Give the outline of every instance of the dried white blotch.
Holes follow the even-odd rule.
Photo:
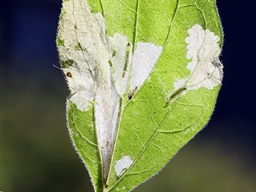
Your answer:
[[[196,24],[190,29],[188,31],[189,36],[186,38],[187,48],[188,49],[186,57],[189,59],[192,59],[192,61],[188,63],[187,67],[192,73],[186,78],[178,81],[174,83],[175,90],[173,94],[178,90],[182,89],[187,90],[198,89],[204,87],[208,89],[212,89],[216,86],[221,84],[223,76],[223,66],[219,60],[219,56],[221,52],[221,49],[218,42],[219,42],[220,38],[212,32],[207,29],[203,30],[202,26]],[[186,92],[182,92],[183,95]]]
[[[62,69],[66,75],[68,72],[73,75],[66,76],[71,94],[68,100],[72,101],[77,106],[79,110],[84,111],[88,109],[89,102],[95,104],[94,112],[95,122],[99,147],[102,154],[104,179],[107,177],[109,170],[109,161],[112,155],[113,145],[116,135],[118,121],[119,105],[120,97],[116,90],[113,80],[111,66],[108,64],[112,56],[112,48],[109,42],[109,38],[106,33],[105,21],[101,13],[93,14],[87,1],[75,0],[70,1],[63,1],[63,10],[59,25],[58,38],[60,43],[58,44],[60,59],[64,63],[68,63],[69,67]]]
[[[124,156],[123,158],[117,161],[114,167],[115,169],[116,174],[118,177],[122,175],[124,172],[126,170],[132,165],[133,161],[129,156]]]
[[[132,69],[132,77],[130,83],[130,90],[128,91],[132,92],[135,90],[139,90],[140,88],[148,77],[158,60],[162,52],[162,46],[157,46],[152,43],[147,43],[137,42],[137,47],[134,54],[134,59]]]
[[[83,111],[90,110],[89,106],[94,105],[94,118],[99,148],[101,152],[103,167],[103,176],[106,181],[109,172],[110,162],[119,122],[120,104],[120,97],[127,93],[129,100],[143,84],[148,77],[162,52],[162,47],[154,45],[153,43],[137,43],[137,47],[133,56],[132,52],[133,46],[126,36],[116,33],[113,37],[109,37],[106,33],[105,21],[101,13],[93,14],[87,1],[73,0],[63,1],[62,15],[59,23],[58,38],[58,46],[60,58],[71,94],[68,99],[77,106],[79,110]],[[127,155],[118,165],[119,174],[132,163]]]

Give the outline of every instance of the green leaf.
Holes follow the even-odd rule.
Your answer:
[[[128,0],[117,1],[103,0],[63,0],[63,6],[58,29],[57,43],[63,70],[71,93],[67,101],[67,114],[68,128],[76,150],[89,171],[94,188],[96,192],[119,191],[129,191],[155,174],[192,138],[206,125],[213,111],[215,102],[221,85],[223,73],[223,67],[219,60],[223,38],[221,26],[214,0],[182,0],[172,1],[146,0],[142,1]]]

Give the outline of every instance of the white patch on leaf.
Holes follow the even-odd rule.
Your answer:
[[[139,89],[143,84],[148,77],[154,67],[160,56],[162,52],[162,46],[157,46],[152,43],[147,43],[137,42],[137,47],[134,54],[134,58],[132,70],[132,77],[130,83],[130,92],[132,92],[135,90],[139,90]]]
[[[208,29],[203,30],[202,26],[197,24],[187,31],[189,35],[185,40],[187,44],[187,49],[188,49],[186,57],[189,59],[192,59],[192,61],[188,63],[187,67],[192,73],[186,78],[178,81],[174,83],[175,90],[173,94],[179,90],[183,89],[188,90],[198,89],[204,87],[211,90],[216,86],[220,85],[222,81],[223,75],[223,66],[219,60],[220,52],[221,54],[221,49],[218,42],[219,42],[220,38]],[[182,94],[186,93],[183,90]]]
[[[101,13],[94,14],[92,13],[87,1],[73,0],[71,1],[63,1],[63,8],[62,17],[59,24],[59,28],[58,37],[63,45],[58,45],[61,62],[64,63],[68,61],[73,61],[69,67],[62,69],[65,73],[69,72],[72,77],[67,76],[68,85],[71,92],[69,99],[71,101],[82,111],[86,110],[89,103],[94,103],[95,106],[94,111],[95,123],[99,147],[102,153],[104,178],[106,178],[109,170],[109,160],[111,157],[117,129],[120,97],[115,88],[112,75],[112,70],[109,62],[112,56],[112,48],[109,42],[109,38],[106,33],[105,21]]]
[[[94,105],[94,114],[96,131],[99,148],[101,152],[103,165],[103,176],[105,180],[109,172],[111,158],[119,121],[120,105],[120,97],[126,94],[130,99],[135,93],[135,91],[139,89],[147,78],[154,67],[162,51],[162,47],[154,45],[153,43],[146,43],[138,42],[137,47],[133,56],[132,51],[133,46],[126,36],[116,33],[113,37],[109,37],[106,32],[105,20],[101,13],[92,13],[87,1],[75,0],[70,1],[63,1],[62,15],[59,23],[58,38],[58,49],[63,71],[65,73],[68,85],[71,93],[68,99],[77,106],[80,111],[85,111],[89,109],[89,105]],[[131,161],[126,158],[122,161],[124,170]]]
[[[116,174],[118,177],[122,175],[124,172],[126,170],[132,165],[133,161],[129,156],[124,156],[123,158],[117,161],[114,167],[115,169]]]

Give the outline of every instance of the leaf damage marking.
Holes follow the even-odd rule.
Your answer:
[[[93,105],[93,119],[96,131],[97,140],[101,154],[104,180],[107,180],[109,172],[114,143],[116,138],[120,117],[119,115],[123,109],[120,98],[127,95],[130,100],[136,92],[141,87],[148,77],[158,60],[162,51],[162,46],[158,46],[150,42],[136,42],[136,48],[133,54],[133,45],[125,34],[114,33],[112,38],[106,32],[106,22],[101,12],[93,14],[87,1],[73,0],[71,1],[63,1],[63,5],[62,16],[59,23],[58,38],[57,36],[59,54],[62,68],[66,78],[69,87],[70,93],[68,100],[75,104],[79,111],[86,111],[91,110]]]
[[[124,157],[117,161],[114,167],[115,169],[116,174],[118,177],[122,175],[125,171],[126,170],[132,165],[133,161],[129,156],[124,156]]]
[[[189,35],[185,40],[187,44],[187,53],[186,55],[187,59],[192,59],[192,61],[188,63],[187,67],[191,72],[189,76],[184,79],[179,80],[173,83],[175,88],[167,99],[167,103],[168,103],[185,94],[189,90],[195,90],[203,87],[207,89],[212,90],[216,86],[220,85],[222,81],[223,75],[223,65],[219,60],[220,52],[221,54],[221,49],[218,42],[219,42],[220,38],[208,29],[204,30],[201,25],[196,24],[191,28],[187,30]]]

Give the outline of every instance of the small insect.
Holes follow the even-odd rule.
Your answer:
[[[215,58],[211,63],[217,68],[223,68],[222,64],[221,63],[218,58]]]
[[[68,77],[72,78],[72,73],[71,72],[67,72],[66,75]]]
[[[129,60],[129,56],[131,45],[132,44],[128,43],[126,48],[125,63],[122,76],[124,79],[125,73],[126,73]]]
[[[128,99],[131,100],[135,93],[137,89],[137,85],[133,90],[128,93]]]
[[[167,104],[170,103],[171,100],[180,95],[183,91],[187,90],[187,88],[185,87],[181,87],[183,88],[180,88],[173,93],[169,98],[167,102]]]
[[[216,70],[220,71],[219,72],[219,77],[220,75],[219,79],[218,77],[216,78],[221,80],[219,81],[221,81],[223,77],[223,66],[221,62],[220,62],[218,58],[215,58],[214,61],[210,62],[215,66]],[[214,70],[213,74],[215,72]]]

